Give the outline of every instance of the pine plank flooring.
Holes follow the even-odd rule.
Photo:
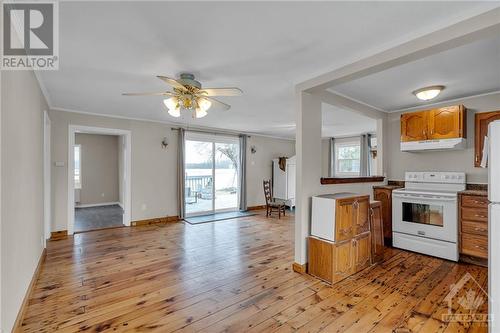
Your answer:
[[[332,287],[309,276],[292,272],[294,223],[292,215],[282,219],[268,218],[259,211],[259,215],[198,225],[182,223],[104,230],[79,234],[65,240],[49,242],[46,259],[23,319],[21,332],[212,332],[488,332],[485,323],[452,322],[442,321],[451,306],[453,313],[462,313],[460,293],[450,304],[447,300],[451,285],[458,282],[467,272],[474,278],[467,281],[463,290],[474,290],[478,296],[487,285],[487,269],[472,265],[455,263],[409,252],[387,249],[384,263],[370,267]],[[487,302],[482,302],[477,311],[487,314]]]

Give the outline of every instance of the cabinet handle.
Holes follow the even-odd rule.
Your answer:
[[[475,245],[475,249],[476,248],[483,250],[488,250],[486,248],[478,245]]]
[[[484,232],[488,230],[487,229],[481,228],[476,227],[474,230],[476,231],[480,231]]]
[[[486,218],[488,217],[480,214],[475,214],[475,217]]]

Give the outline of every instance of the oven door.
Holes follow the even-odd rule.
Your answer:
[[[457,243],[458,235],[457,208],[457,196],[441,196],[422,194],[393,193],[393,231],[423,237]]]

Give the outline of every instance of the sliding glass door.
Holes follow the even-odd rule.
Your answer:
[[[185,211],[187,216],[210,214],[215,212],[236,210],[238,206],[239,190],[239,143],[238,138],[223,136],[207,135],[198,133],[186,132],[185,155]]]

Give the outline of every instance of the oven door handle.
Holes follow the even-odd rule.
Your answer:
[[[395,198],[410,199],[424,199],[436,201],[456,201],[458,197],[444,197],[425,195],[419,195],[401,194],[393,193],[393,197]]]

